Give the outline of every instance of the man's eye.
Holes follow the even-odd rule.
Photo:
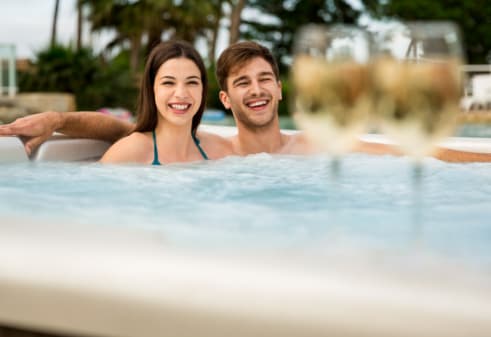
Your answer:
[[[243,81],[245,82],[238,82],[237,85],[238,86],[242,87],[247,85],[249,83],[247,82]]]
[[[260,81],[263,82],[267,82],[272,80],[272,79],[268,77],[266,78],[261,78]]]

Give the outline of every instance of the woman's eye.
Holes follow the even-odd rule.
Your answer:
[[[166,86],[170,86],[174,84],[173,82],[169,81],[165,81],[161,83],[162,85]]]
[[[194,85],[192,86],[197,85],[201,84],[197,81],[191,81],[187,83],[189,84],[187,85]]]

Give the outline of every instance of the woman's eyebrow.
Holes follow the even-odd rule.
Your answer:
[[[168,75],[164,75],[159,78],[160,80],[165,79],[171,79],[175,80],[175,77]]]
[[[165,79],[170,79],[175,80],[176,78],[176,77],[169,75],[164,75],[159,78],[160,80]],[[200,80],[200,77],[196,75],[192,75],[190,76],[189,76],[185,79],[196,79]]]

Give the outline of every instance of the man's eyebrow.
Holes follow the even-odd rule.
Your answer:
[[[239,82],[245,80],[249,79],[248,78],[248,77],[244,75],[245,76],[241,76],[233,80],[232,84],[235,85]]]
[[[275,77],[275,74],[273,72],[269,71],[266,71],[259,73],[259,76],[271,76]]]

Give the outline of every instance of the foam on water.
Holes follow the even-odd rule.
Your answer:
[[[407,158],[354,154],[343,158],[340,179],[334,183],[329,173],[329,161],[326,157],[274,156],[261,154],[244,158],[232,157],[217,161],[167,165],[159,167],[130,165],[122,166],[64,163],[30,163],[2,165],[0,171],[0,213],[3,219],[26,219],[42,223],[69,223],[108,226],[124,226],[148,229],[161,233],[171,243],[178,246],[245,247],[253,250],[273,247],[331,252],[349,247],[387,254],[417,248],[432,254],[479,264],[491,270],[491,164],[449,164],[428,158],[424,164],[421,200],[416,203],[411,177],[411,166]]]

